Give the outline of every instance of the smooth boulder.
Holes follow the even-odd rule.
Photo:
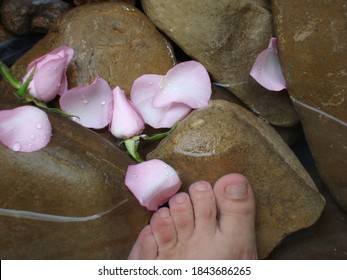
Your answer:
[[[299,120],[286,92],[270,92],[259,85],[249,74],[257,55],[266,48],[273,31],[272,18],[268,0],[222,0],[218,1],[210,0],[197,1],[193,0],[183,1],[174,0],[170,1],[160,0],[142,0],[142,4],[145,12],[159,29],[160,29],[189,55],[200,62],[207,68],[213,79],[226,85],[228,89],[244,102],[253,112],[265,119],[270,123],[277,126],[287,127],[294,126]]]
[[[106,80],[112,88],[119,86],[128,94],[135,79],[144,74],[164,74],[175,65],[175,58],[170,43],[155,27],[145,15],[133,6],[125,3],[103,2],[79,6],[70,10],[65,14],[51,27],[50,32],[18,61],[13,69],[18,76],[22,76],[28,64],[35,59],[62,45],[66,45],[74,49],[75,53],[68,70],[68,77],[69,87],[88,85],[98,76]]]
[[[148,155],[148,159],[159,158],[174,167],[182,180],[185,192],[190,184],[198,180],[205,180],[213,184],[220,177],[229,173],[241,173],[249,179],[255,191],[257,208],[256,229],[259,257],[264,258],[278,245],[285,236],[302,228],[309,227],[318,219],[325,205],[325,201],[318,191],[312,180],[296,157],[273,128],[250,112],[238,105],[226,101],[216,100],[210,102],[208,106],[195,111],[180,123],[173,133],[161,142],[155,150]]]
[[[322,178],[337,202],[347,212],[347,93],[347,70],[346,66],[347,56],[346,48],[347,44],[347,6],[345,0],[329,1],[320,1],[314,4],[307,0],[291,0],[289,1],[272,1],[275,30],[278,41],[279,52],[282,68],[285,73],[290,95],[297,110],[304,129],[305,135],[315,160],[317,167]]]

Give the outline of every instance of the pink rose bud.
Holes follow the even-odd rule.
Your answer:
[[[28,93],[32,96],[39,100],[44,102],[48,102],[55,98],[58,95],[64,94],[67,90],[67,80],[66,73],[68,65],[73,57],[74,51],[73,49],[66,46],[62,46],[57,48],[51,52],[35,60],[29,64],[26,74],[23,79],[23,84],[30,75],[32,71],[35,71],[33,78],[28,87]]]
[[[77,87],[70,89],[60,98],[60,106],[63,111],[79,118],[74,118],[75,121],[85,127],[99,129],[106,127],[110,123],[111,119],[112,97],[112,91],[109,85],[104,79],[97,77],[91,85]]]
[[[151,211],[156,211],[158,207],[166,202],[179,190],[181,183],[179,177],[174,169],[163,161],[156,159],[146,161],[138,164],[129,166],[126,174],[125,183],[126,185],[135,196],[141,204]]]
[[[263,51],[258,55],[254,64],[251,70],[250,75],[261,85],[265,88],[272,91],[280,91],[286,88],[286,84],[279,61],[277,47],[276,38],[271,38],[269,43],[268,48]]]
[[[144,122],[141,116],[131,102],[127,99],[125,94],[123,90],[121,90],[118,86],[112,91],[113,97],[113,115],[110,128],[111,133],[116,137],[122,139],[129,138],[133,136],[138,135],[143,131],[144,127]]]
[[[52,128],[50,122],[46,113],[36,107],[28,105],[9,110],[4,110],[0,111],[0,140],[4,145],[17,152],[34,152],[46,146],[50,141],[52,133]]]

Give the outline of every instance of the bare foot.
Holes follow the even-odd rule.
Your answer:
[[[215,184],[213,190],[209,183],[202,181],[192,184],[189,189],[189,193],[178,193],[169,200],[169,208],[163,207],[153,214],[150,223],[142,230],[129,255],[129,259],[257,259],[255,232],[255,203],[253,191],[250,184],[246,178],[239,174],[229,174],[219,179]]]

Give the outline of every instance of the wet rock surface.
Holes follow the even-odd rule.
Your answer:
[[[41,56],[61,45],[66,45],[76,50],[73,59],[69,66],[68,75],[69,87],[86,85],[92,82],[98,75],[107,81],[112,88],[118,85],[129,94],[133,81],[141,75],[150,73],[165,74],[175,63],[173,52],[169,43],[144,14],[132,6],[121,3],[105,2],[86,5],[82,5],[71,10],[64,15],[44,38],[21,58],[14,67],[15,73],[21,76],[25,71],[27,65],[36,58]]]
[[[260,259],[266,257],[272,250],[288,234],[311,225],[319,218],[324,206],[324,200],[317,190],[312,180],[295,156],[273,128],[240,106],[224,101],[211,101],[207,107],[197,110],[184,120],[171,135],[161,142],[153,152],[149,153],[148,158],[159,158],[171,165],[177,170],[185,187],[198,180],[206,180],[213,183],[220,177],[228,173],[235,172],[243,174],[249,179],[255,190],[257,205],[257,240]]]
[[[50,27],[52,23],[71,7],[68,3],[60,0],[43,0],[39,1],[25,0],[4,0],[1,5],[1,13],[2,23],[9,32],[16,35],[21,35],[36,32],[46,33]]]
[[[326,200],[326,205],[318,221],[312,226],[306,229],[303,229],[288,236],[273,251],[268,257],[268,259],[297,260],[338,260],[347,259],[347,215],[337,204],[320,178],[309,150],[306,145],[299,145],[294,149],[300,160],[304,164],[305,168],[314,179],[317,187]]]
[[[150,213],[146,212],[124,188],[124,174],[126,166],[131,162],[124,154],[112,145],[114,138],[106,131],[101,132],[102,138],[95,134],[55,115],[50,114],[50,119],[53,123],[53,139],[58,136],[52,147],[48,146],[37,155],[27,155],[12,153],[1,144],[0,148],[2,176],[7,180],[11,177],[11,181],[0,180],[0,191],[8,197],[8,205],[5,197],[1,196],[0,215],[0,254],[2,259],[106,259],[125,259],[139,231],[148,221]],[[306,163],[306,155],[309,151],[307,147],[303,150],[296,151],[305,166],[309,171],[327,202],[322,214],[316,223],[308,228],[289,234],[270,254],[267,258],[272,259],[347,259],[346,237],[347,223],[346,212],[339,208],[327,191],[312,162]],[[319,162],[329,173],[322,175],[329,180],[335,179],[340,186],[346,182],[338,167],[333,174],[331,166],[336,167],[336,156],[339,162],[344,162],[344,151],[336,150],[336,145],[342,147],[346,140],[342,128],[327,115],[308,110],[307,106],[298,106],[301,104],[315,106],[308,101],[316,100],[315,96],[322,93],[318,90],[312,94],[302,95],[303,101],[292,95],[306,129],[306,136],[313,151],[321,155]],[[27,63],[58,45],[61,37],[68,25],[61,28],[56,27],[52,35],[34,51],[38,54],[28,54],[13,68],[19,78],[23,73]],[[3,41],[0,45],[0,58],[10,66],[18,56],[16,42],[29,39],[22,36]],[[1,83],[0,110],[22,105],[13,95],[13,90]],[[336,21],[334,14],[330,20],[318,13],[321,17],[310,36],[332,28]],[[227,96],[214,90],[213,98],[226,100],[244,105],[231,94]],[[322,51],[324,57],[313,56],[306,52],[300,53],[300,58],[310,57],[306,63],[329,57]],[[294,64],[282,65],[290,70],[285,73],[288,78],[300,72],[292,72]],[[277,131],[285,138],[292,127],[286,128],[276,127]],[[66,0],[65,2],[75,5],[79,2],[90,2],[94,0]],[[293,22],[300,21],[294,17],[286,20],[290,30]],[[2,211],[9,205],[18,208],[11,212]],[[155,144],[150,142],[143,155],[154,148]],[[275,229],[274,234],[268,233],[270,239],[280,235]],[[313,48],[309,43],[305,46],[316,52],[318,42]],[[33,167],[42,168],[43,178],[38,170],[32,172]],[[76,175],[79,181],[76,188],[71,187],[78,181],[72,180]],[[72,82],[75,78],[71,68],[69,75]],[[304,13],[307,6],[294,11]],[[327,139],[327,134],[333,134],[336,139]],[[332,107],[328,113],[337,118]],[[336,32],[334,36],[341,39],[345,38]],[[91,143],[83,143],[83,139],[91,139]],[[327,81],[332,89],[335,82],[331,81]],[[300,92],[298,84],[295,84],[296,92]],[[72,139],[77,133],[82,135],[76,139]],[[58,184],[67,183],[67,189]],[[307,31],[304,27],[298,34],[301,39],[300,32]],[[70,124],[59,124],[61,120]],[[82,43],[83,36],[77,37]],[[88,68],[88,63],[80,64]],[[71,175],[64,179],[65,173]],[[341,35],[345,31],[338,29]],[[301,51],[301,47],[292,50]],[[276,211],[272,209],[268,216]],[[333,103],[325,100],[324,104]],[[66,165],[72,164],[71,170]],[[265,174],[272,174],[271,169]],[[326,66],[319,68],[325,71]],[[249,170],[254,166],[252,161]],[[259,0],[257,4],[266,2]],[[109,186],[114,183],[116,188]],[[265,4],[264,9],[270,8]],[[326,24],[322,28],[321,22]],[[335,95],[332,101],[337,100]],[[80,71],[77,67],[74,71]]]
[[[142,4],[145,12],[160,29],[189,55],[202,63],[208,70],[216,81],[229,85],[228,89],[236,95],[254,112],[274,125],[287,127],[295,125],[298,121],[298,117],[291,103],[287,94],[283,92],[279,93],[269,92],[256,83],[249,74],[251,68],[258,54],[267,47],[269,39],[272,33],[272,19],[268,1],[251,1],[247,0],[243,1],[224,0],[220,1],[206,0],[197,2],[192,0],[186,1],[143,0]]]
[[[346,15],[347,7],[345,0],[327,1],[318,5],[311,5],[309,1],[273,1],[273,11],[276,34],[278,38],[279,52],[283,71],[286,75],[289,92],[298,111],[305,133],[308,142],[317,165],[320,174],[336,200],[343,209],[347,211],[347,118],[347,71],[346,67],[347,55],[346,49],[347,23]]]
[[[1,169],[0,174],[1,179],[0,190],[0,244],[1,248],[0,255],[1,259],[118,259],[126,258],[139,232],[148,221],[149,214],[136,200],[124,184],[125,171],[128,165],[133,163],[127,155],[93,131],[86,129],[72,121],[63,118],[53,113],[48,114],[53,127],[53,136],[48,146],[36,153],[16,153],[0,144]],[[13,90],[2,82],[0,86],[0,110],[7,109],[22,105],[13,94]]]
[[[77,6],[80,5],[87,4],[95,2],[101,2],[105,1],[112,2],[122,2],[134,5],[136,1],[137,0],[70,0],[68,1]]]

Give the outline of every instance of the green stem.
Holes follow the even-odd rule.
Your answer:
[[[172,133],[175,129],[177,125],[176,123],[171,129],[165,132],[152,135],[153,136],[142,136],[141,138],[147,141],[153,141],[162,139],[166,137]]]
[[[22,85],[16,78],[12,73],[10,69],[2,62],[0,60],[0,72],[4,79],[5,80],[13,87],[16,89],[19,89]]]
[[[28,87],[33,78],[36,68],[34,68],[32,72],[31,72],[29,76],[23,84],[18,88],[17,95],[25,102],[27,97],[27,93]]]

